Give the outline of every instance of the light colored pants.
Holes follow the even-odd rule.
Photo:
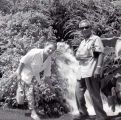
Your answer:
[[[30,84],[26,84],[26,83],[22,81],[18,83],[18,87],[21,87],[22,90],[23,88],[24,94],[28,102],[28,106],[30,110],[34,109],[35,107],[34,103],[35,105],[34,97],[34,87],[32,83]]]

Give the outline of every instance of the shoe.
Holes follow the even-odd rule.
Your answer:
[[[42,120],[40,118],[35,111],[32,111],[31,114],[31,118],[34,120]]]
[[[80,115],[75,115],[73,119],[74,120],[90,120],[89,117],[89,115],[88,114],[84,115],[78,114]]]

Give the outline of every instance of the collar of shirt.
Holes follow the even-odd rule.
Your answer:
[[[92,33],[91,35],[87,40],[83,39],[82,42],[86,43],[85,44],[89,42],[89,41],[94,39],[94,35]]]

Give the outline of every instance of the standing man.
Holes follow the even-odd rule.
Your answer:
[[[96,113],[96,120],[107,120],[107,116],[104,110],[103,111],[103,106],[100,94],[100,82],[101,70],[103,59],[103,52],[104,50],[102,42],[100,38],[92,33],[92,28],[91,23],[87,20],[82,20],[79,24],[79,28],[82,34],[84,39],[82,40],[78,49],[76,53],[76,57],[78,61],[79,59],[80,65],[80,69],[81,79],[79,80],[77,80],[76,88],[75,92],[76,96],[77,105],[80,113],[78,117],[83,120],[84,119],[88,119],[89,115],[88,114],[87,109],[85,105],[86,104],[85,101],[84,94],[87,88],[91,97],[93,106]]]
[[[27,98],[28,102],[29,108],[31,111],[31,117],[35,120],[40,120],[40,119],[35,110],[34,102],[34,98],[33,91],[34,87],[32,82],[33,76],[38,82],[39,84],[41,80],[41,78],[45,77],[49,78],[51,75],[51,56],[54,51],[55,51],[57,46],[56,43],[51,42],[47,42],[44,48],[45,49],[38,49],[36,48],[31,50],[23,57],[22,58],[20,61],[20,63],[16,73],[17,73],[17,76],[19,80],[20,78],[22,82],[25,87],[24,86],[25,90],[25,94]]]

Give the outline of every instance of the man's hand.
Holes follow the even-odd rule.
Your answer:
[[[21,75],[18,75],[17,78],[18,81],[21,80]]]
[[[17,71],[16,73],[17,79],[18,81],[21,80],[21,76]]]

